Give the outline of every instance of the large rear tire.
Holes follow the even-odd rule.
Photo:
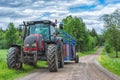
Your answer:
[[[20,49],[19,49],[16,47],[11,47],[8,51],[7,58],[7,62],[8,68],[13,69],[21,69],[22,67],[22,62],[20,60]]]
[[[50,72],[57,72],[58,70],[58,59],[57,46],[54,44],[50,44],[49,46],[48,44],[47,54],[46,52],[47,57],[48,67]]]

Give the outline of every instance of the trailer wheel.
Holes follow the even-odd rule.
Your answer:
[[[22,62],[20,60],[20,50],[16,47],[11,47],[8,51],[7,58],[7,62],[8,68],[13,69],[21,69],[22,67]]]
[[[75,63],[79,63],[79,56],[77,54],[75,58]]]
[[[64,61],[63,48],[63,43],[61,43],[60,48],[61,48],[60,51],[60,57],[59,68],[63,68],[64,66]]]
[[[58,70],[58,57],[57,48],[55,44],[52,44],[48,45],[47,53],[46,54],[47,58],[48,66],[50,72],[57,72]]]

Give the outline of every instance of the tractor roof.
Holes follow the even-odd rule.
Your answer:
[[[38,24],[41,23],[53,25],[55,26],[56,24],[53,22],[49,20],[41,20],[39,21],[24,21],[23,23],[26,25]]]

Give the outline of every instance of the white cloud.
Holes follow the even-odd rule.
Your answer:
[[[105,5],[100,5],[98,0],[53,0],[49,1],[39,0],[33,1],[35,0],[22,0],[20,1],[15,1],[11,3],[7,4],[4,6],[0,6],[0,26],[5,26],[10,22],[14,22],[16,26],[23,21],[30,20],[32,20],[49,19],[54,21],[54,19],[58,19],[58,23],[59,22],[64,18],[69,15],[77,16],[78,17],[82,17],[84,22],[86,23],[87,28],[91,29],[94,28],[97,30],[99,30],[99,34],[101,29],[103,29],[103,24],[100,20],[99,17],[105,14],[109,14],[116,10],[116,9],[120,7],[120,3],[112,4],[114,3],[110,2],[112,0],[107,0],[105,1],[111,4]],[[73,11],[75,12],[70,11],[70,8],[76,8],[80,6],[90,6],[92,5],[98,5],[93,8],[93,9],[87,10]],[[11,7],[8,5],[16,5],[20,4],[21,3],[23,4],[17,7]]]
[[[100,19],[101,16],[105,14],[110,14],[114,12],[114,11],[120,7],[120,3],[116,3],[118,4],[109,4],[106,6],[99,6],[101,5],[96,6],[94,10],[88,11],[79,12],[69,13],[71,15],[79,17],[82,17],[84,22],[86,23],[87,28],[91,29],[94,28],[98,30],[100,30],[98,32],[99,34],[101,29],[102,31],[103,29],[103,23]]]

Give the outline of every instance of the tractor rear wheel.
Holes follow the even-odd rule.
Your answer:
[[[20,55],[21,57],[20,53],[20,49],[19,49],[16,47],[11,47],[8,51],[7,58],[7,62],[8,68],[12,69],[10,68],[15,69],[21,69],[22,67],[22,62],[20,60]]]
[[[79,56],[77,54],[75,58],[75,63],[79,63]]]
[[[49,46],[48,44],[47,54],[46,52],[47,57],[48,67],[50,72],[57,72],[58,70],[58,59],[57,46],[54,44],[50,44]]]

